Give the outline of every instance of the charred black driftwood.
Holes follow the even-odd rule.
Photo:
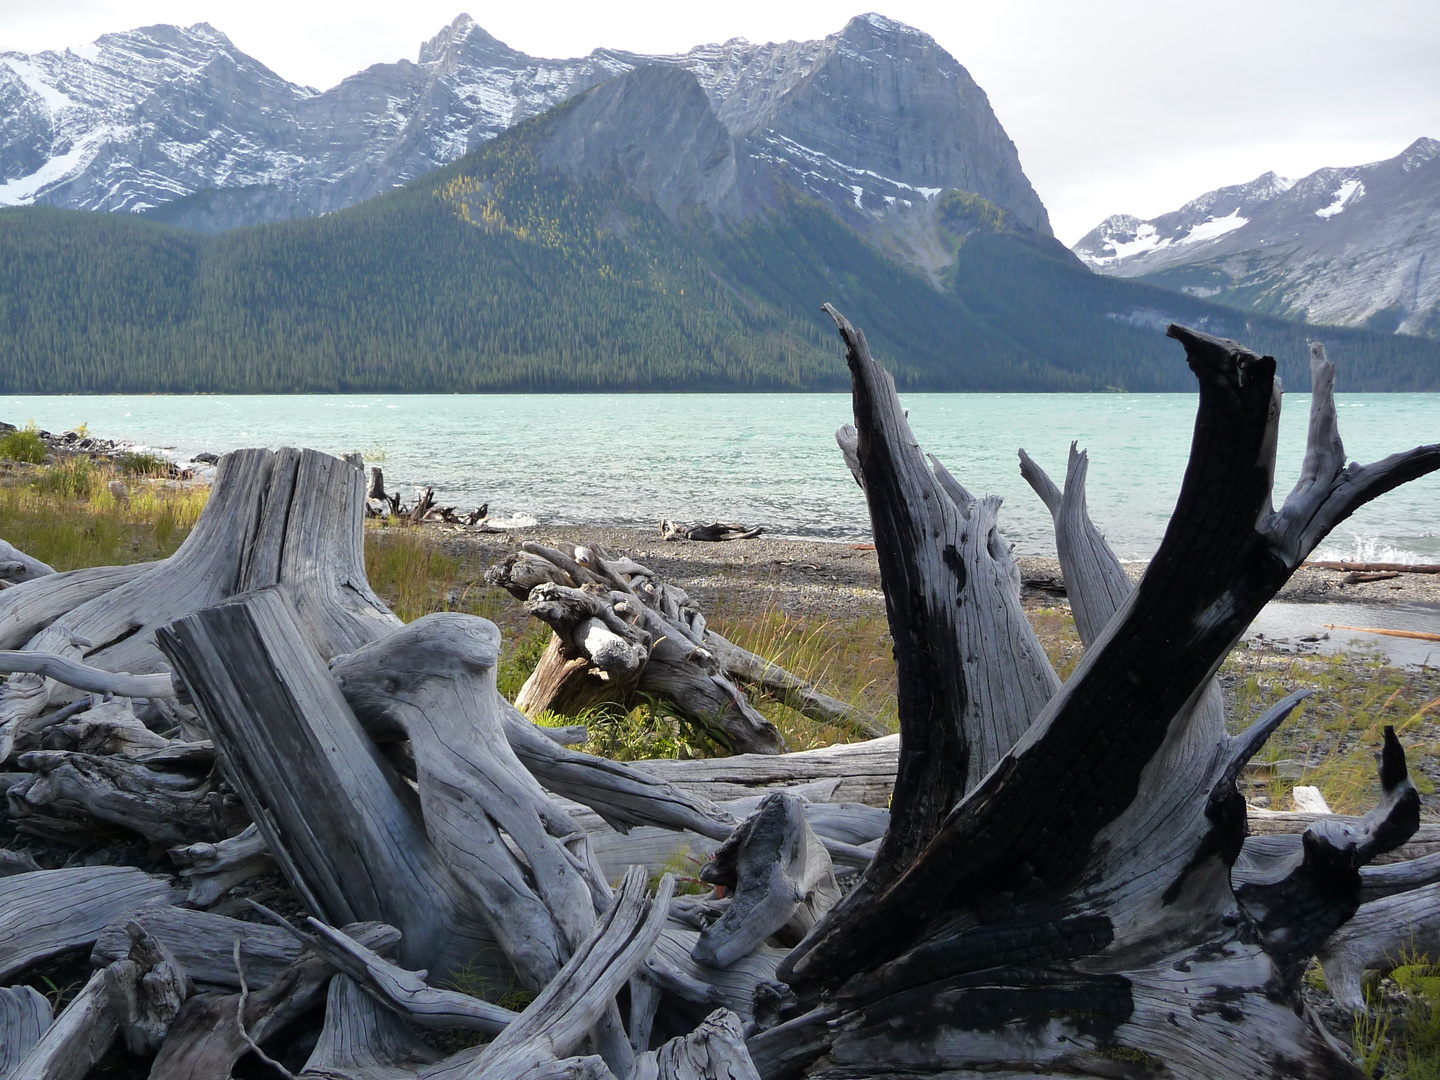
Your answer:
[[[901,749],[890,831],[857,890],[836,906],[786,959],[779,973],[797,997],[781,1023],[749,1040],[762,1075],[864,1076],[895,1071],[1115,1074],[1122,1060],[1135,1076],[1353,1076],[1353,1068],[1301,1009],[1296,986],[1304,960],[1357,909],[1361,864],[1404,841],[1418,825],[1418,801],[1396,742],[1382,767],[1383,802],[1359,828],[1311,827],[1295,865],[1261,887],[1233,889],[1229,871],[1245,834],[1245,809],[1233,780],[1293,702],[1231,740],[1205,702],[1212,673],[1252,618],[1328,531],[1367,500],[1440,466],[1440,446],[1423,447],[1368,466],[1347,465],[1335,422],[1332,367],[1317,348],[1308,446],[1300,482],[1278,511],[1270,503],[1280,399],[1273,361],[1227,341],[1173,326],[1201,387],[1190,462],[1171,525],[1144,579],[1131,591],[1085,528],[1082,488],[1069,511],[1071,550],[1064,572],[1093,640],[1068,684],[1044,694],[990,769],[977,779],[971,765],[993,724],[990,700],[972,693],[957,643],[976,614],[963,592],[975,569],[963,546],[977,529],[959,510],[968,500],[937,463],[928,467],[904,420],[891,380],[871,358],[863,336],[833,310],[855,383],[855,451],[870,507],[900,672]],[[1057,524],[1068,515],[1056,497]]]

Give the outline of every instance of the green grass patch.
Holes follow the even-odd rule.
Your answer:
[[[1382,744],[1384,726],[1393,725],[1404,743],[1413,781],[1423,795],[1435,792],[1435,757],[1440,748],[1440,674],[1387,667],[1377,659],[1349,657],[1283,657],[1239,649],[1222,666],[1222,676],[1232,683],[1233,700],[1227,712],[1232,733],[1240,730],[1281,697],[1300,687],[1314,688],[1314,695],[1302,703],[1259,752],[1247,777],[1247,797],[1266,796],[1272,809],[1292,809],[1291,790],[1299,784],[1318,787],[1335,813],[1365,813],[1381,796],[1374,759]]]
[[[1401,964],[1387,976],[1365,984],[1367,1009],[1355,1015],[1353,1041],[1356,1061],[1362,1073],[1369,1077],[1384,1077],[1388,1080],[1440,1080],[1440,965],[1432,964],[1425,955],[1403,955]]]
[[[120,471],[128,476],[162,477],[170,475],[170,463],[162,457],[151,453],[123,453],[116,459]]]
[[[797,616],[771,604],[756,613],[734,605],[721,605],[710,617],[708,626],[735,644],[769,660],[816,685],[821,691],[898,730],[893,645],[885,619],[876,615],[847,618]],[[758,687],[745,686],[758,711],[778,726],[792,752],[866,737],[848,728],[832,726],[805,716]]]
[[[61,571],[89,566],[129,564],[168,557],[179,547],[200,515],[209,493],[205,487],[179,488],[124,478],[108,463],[74,455],[49,466],[28,467],[0,480],[0,535],[20,549]]]

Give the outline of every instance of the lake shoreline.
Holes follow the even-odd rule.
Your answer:
[[[773,610],[798,619],[884,617],[885,609],[874,545],[764,536],[718,543],[664,540],[658,530],[611,526],[539,526],[500,533],[433,524],[422,527],[427,535],[453,553],[477,555],[483,566],[499,560],[525,542],[587,544],[630,556],[656,572],[662,580],[685,589],[708,615],[715,612],[749,616]],[[1404,573],[1395,578],[1348,584],[1346,572],[1309,565],[1300,567],[1275,598],[1274,603],[1311,605],[1346,604],[1379,609],[1413,605],[1435,608],[1435,632],[1440,632],[1440,575]],[[1062,577],[1058,561],[1052,557],[1018,556],[1025,607],[1069,610],[1068,600],[1056,586]],[[1133,579],[1139,580],[1149,562],[1133,561],[1124,564]]]

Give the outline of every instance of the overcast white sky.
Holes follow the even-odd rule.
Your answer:
[[[756,41],[822,37],[868,6],[926,30],[965,65],[988,94],[1062,240],[1072,242],[1112,211],[1154,216],[1216,186],[1248,180],[1270,168],[1297,177],[1322,166],[1356,164],[1394,155],[1420,135],[1440,138],[1440,3],[1435,0],[1098,0],[1001,0],[981,4],[968,0],[856,0],[854,9],[813,0],[622,4],[544,0],[501,4],[468,2],[469,13],[488,31],[517,49],[543,56],[578,56],[600,45],[662,53],[741,35]],[[106,32],[161,22],[209,22],[283,77],[323,89],[369,64],[416,56],[420,44],[467,7],[461,0],[0,0],[0,50],[33,51],[83,44]]]

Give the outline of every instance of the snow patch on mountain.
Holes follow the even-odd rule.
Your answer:
[[[65,93],[44,81],[43,73],[34,64],[15,56],[6,56],[3,61],[20,79],[29,90],[36,95],[52,114],[76,107],[76,103]]]
[[[28,205],[34,202],[39,194],[87,167],[95,160],[106,141],[115,135],[111,129],[103,128],[88,133],[73,144],[68,151],[51,158],[33,173],[0,184],[0,205],[15,206]]]
[[[1175,242],[1181,244],[1195,243],[1216,238],[1248,224],[1248,219],[1241,216],[1237,209],[1221,218],[1211,217],[1200,223],[1193,226],[1185,236]]]
[[[1351,179],[1343,182],[1335,192],[1334,201],[1327,206],[1315,211],[1315,215],[1323,219],[1328,219],[1342,212],[1351,200],[1363,197],[1364,193],[1364,185],[1359,179]]]

